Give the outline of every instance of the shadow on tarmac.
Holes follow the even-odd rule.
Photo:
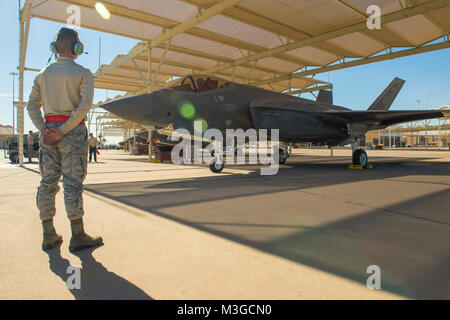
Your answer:
[[[72,253],[80,258],[81,262],[81,289],[68,289],[76,300],[138,300],[147,300],[152,298],[139,288],[122,277],[106,269],[100,262],[96,261],[92,254],[95,248],[91,248]],[[60,246],[45,252],[49,255],[49,266],[51,271],[59,277],[67,285],[67,280],[74,272],[67,272],[67,268],[71,265],[69,260],[61,257]]]
[[[277,176],[260,176],[257,168],[250,174],[221,175],[189,179],[97,184],[85,185],[86,190],[148,212],[275,255],[302,264],[353,280],[364,285],[369,275],[366,271],[369,265],[379,265],[382,271],[382,289],[410,298],[431,299],[448,299],[450,295],[450,286],[444,279],[450,279],[450,218],[447,211],[450,206],[450,182],[441,177],[450,177],[450,167],[447,162],[437,162],[431,163],[419,158],[399,158],[377,159],[372,170],[351,171],[346,169],[347,162],[322,157],[316,160],[302,157],[300,161],[293,161],[281,168]],[[400,199],[391,205],[376,207],[359,199],[361,195],[369,198],[372,193],[387,196],[383,190],[350,188],[356,182],[385,180],[382,185],[387,186],[390,181],[405,182],[402,188],[416,188],[418,183],[435,188],[428,190],[426,195],[415,198]],[[355,215],[346,215],[346,209],[362,212]],[[345,197],[334,196],[334,191],[347,193]],[[327,191],[315,191],[320,187],[334,188]],[[279,211],[265,208],[277,207],[279,202]],[[337,206],[334,213],[333,204]]]

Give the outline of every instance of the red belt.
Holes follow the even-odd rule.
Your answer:
[[[61,115],[56,115],[52,116],[49,116],[45,117],[45,122],[47,123],[62,122],[66,122],[70,117],[71,116]],[[83,124],[85,124],[84,118],[81,122]]]

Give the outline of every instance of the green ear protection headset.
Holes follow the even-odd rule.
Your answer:
[[[73,34],[76,39],[77,39],[73,44],[71,50],[73,54],[77,55],[81,55],[84,51],[84,47],[83,43],[79,41],[78,36],[78,34],[74,30],[67,28],[61,28],[58,32],[56,36],[54,41],[50,43],[50,49],[56,56],[58,53],[57,46],[56,44],[58,36],[61,32],[67,32]]]

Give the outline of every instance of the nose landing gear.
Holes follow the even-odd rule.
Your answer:
[[[224,168],[224,163],[223,154],[221,157],[220,155],[216,156],[214,151],[213,150],[210,154],[212,158],[212,159],[209,165],[209,169],[214,173],[221,173]]]

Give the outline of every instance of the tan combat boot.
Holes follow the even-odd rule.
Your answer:
[[[51,249],[55,247],[60,243],[62,242],[62,236],[56,233],[55,228],[54,230],[53,220],[51,219],[49,220],[42,221],[43,231],[43,235],[42,250],[47,250]]]
[[[72,236],[69,247],[69,251],[73,252],[85,249],[99,245],[103,244],[103,240],[102,237],[92,237],[85,233],[84,231],[82,218],[80,218],[75,220],[71,220],[71,224]]]

